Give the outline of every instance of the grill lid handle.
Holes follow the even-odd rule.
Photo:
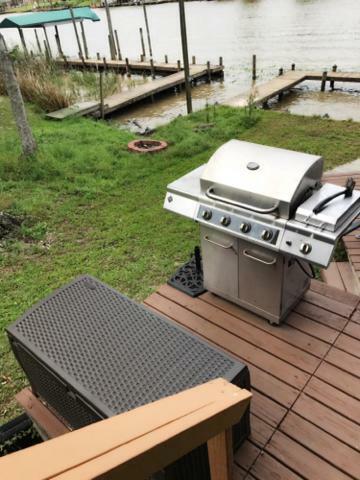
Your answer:
[[[271,213],[279,209],[280,202],[276,202],[272,207],[266,208],[261,208],[257,207],[247,204],[239,202],[237,202],[215,194],[213,191],[213,187],[209,187],[206,192],[206,196],[214,200],[215,200],[235,206],[257,213],[262,214],[266,214]]]

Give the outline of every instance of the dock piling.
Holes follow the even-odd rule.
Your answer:
[[[25,56],[28,56],[29,54],[25,40],[23,32],[21,28],[18,28],[18,30],[21,42]]]
[[[211,72],[210,61],[207,61],[207,80],[209,84],[211,81]]]
[[[104,0],[104,5],[105,7],[108,26],[108,30],[109,44],[110,50],[111,60],[115,60],[116,58],[116,49],[113,30],[111,16],[108,0]]]
[[[57,25],[55,25],[55,38],[58,50],[59,56],[62,57],[63,55],[63,53],[60,38]]]
[[[145,61],[145,58],[143,54],[141,54],[140,57],[140,61],[143,62]]]
[[[104,102],[103,83],[103,73],[101,70],[99,73],[99,79],[100,97],[100,108],[101,118],[104,119]]]
[[[196,63],[196,57],[194,56],[192,56],[192,64],[195,65]]]
[[[168,55],[165,55],[165,62],[167,65],[168,61]]]
[[[153,55],[152,49],[151,40],[149,27],[147,13],[145,4],[144,0],[143,1],[142,3],[143,7],[144,17],[147,34],[148,43],[149,55],[151,59]]]
[[[34,29],[35,36],[38,49],[39,53],[42,54],[42,50],[40,41],[39,40],[38,34],[36,29]]]
[[[295,71],[295,67],[296,67],[295,63],[292,63],[291,68],[292,71]]]
[[[100,54],[98,51],[97,54],[96,52],[97,60],[100,60]]]
[[[222,66],[223,66],[223,58],[221,55],[219,58],[219,65]]]
[[[335,81],[333,80],[330,81],[330,86],[331,90],[334,90]],[[336,72],[337,70],[337,65],[335,65],[337,64],[333,65],[332,70],[332,72]]]
[[[326,88],[327,72],[328,71],[324,71],[322,75],[321,86],[321,92],[324,92]]]
[[[281,68],[279,68],[279,74],[277,75],[282,76],[284,74],[284,70],[281,66]]]
[[[107,69],[107,66],[106,57],[103,57],[103,62],[104,70],[106,73]]]
[[[89,59],[89,55],[88,48],[85,31],[83,21],[81,21],[80,24],[81,31],[84,48],[85,55],[86,59]]]
[[[146,56],[145,45],[143,35],[143,31],[141,27],[139,29],[141,45],[142,54],[145,59]]]
[[[155,76],[154,63],[152,58],[150,58],[151,71],[151,75],[154,80],[155,78]]]
[[[117,30],[114,30],[115,37],[117,49],[118,59],[121,60],[122,60],[122,56],[120,46],[119,37],[118,39],[118,34]]]
[[[253,54],[252,59],[252,80],[256,80],[257,76],[256,67],[256,54]]]
[[[129,61],[128,57],[125,58],[126,66],[126,73],[129,78],[131,75],[130,70]]]
[[[179,72],[181,69],[181,64],[180,60],[177,60],[177,68]]]
[[[73,26],[76,38],[79,51],[79,56],[81,59],[82,53],[82,48],[76,25],[73,9],[70,7],[69,9],[71,16]]]

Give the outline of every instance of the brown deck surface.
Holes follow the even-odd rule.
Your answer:
[[[358,240],[355,236],[360,234],[360,228],[359,228],[343,238],[344,245],[348,256],[348,259],[360,287],[360,237]],[[360,189],[360,172],[355,172],[352,174],[329,174],[324,176],[324,181],[335,184],[340,185],[344,185],[348,177],[351,176],[355,179],[356,183],[356,187],[354,188]]]
[[[311,288],[283,325],[276,327],[252,313],[207,292],[194,299],[166,285],[162,286],[145,301],[146,305],[170,318],[235,356],[248,365],[250,369],[253,395],[251,410],[252,432],[251,437],[235,455],[235,479],[280,480],[325,480],[360,479],[360,298],[314,280]]]

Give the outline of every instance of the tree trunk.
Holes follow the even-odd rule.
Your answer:
[[[26,113],[22,96],[19,85],[16,78],[11,60],[8,54],[3,36],[0,33],[0,71],[3,75],[7,92],[10,100],[11,106],[15,120],[21,139],[23,153],[26,157],[32,155],[36,150],[37,146],[27,119]]]

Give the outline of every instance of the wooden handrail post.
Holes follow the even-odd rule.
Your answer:
[[[331,90],[334,90],[334,87],[335,81],[333,80],[330,81],[330,86]],[[337,64],[333,65],[332,70],[332,72],[336,72],[337,70],[337,65],[335,65]]]
[[[208,451],[210,472],[211,480],[233,480],[233,453],[232,430],[228,429],[208,440],[207,445]]]
[[[324,92],[326,88],[327,72],[328,71],[324,71],[322,75],[321,86],[321,92]]]

